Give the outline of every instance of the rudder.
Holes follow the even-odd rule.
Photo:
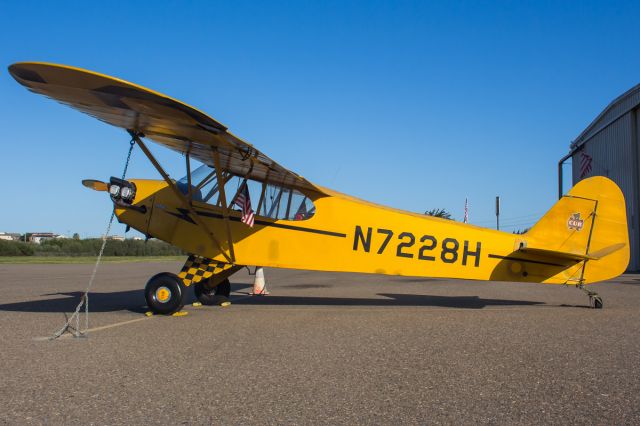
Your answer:
[[[548,282],[559,282],[587,284],[616,277],[626,270],[629,260],[629,240],[624,196],[618,186],[607,177],[596,176],[580,181],[552,207],[525,235],[526,245],[522,250],[533,252],[537,251],[561,258],[575,258],[580,267],[570,268],[570,275],[551,277]]]

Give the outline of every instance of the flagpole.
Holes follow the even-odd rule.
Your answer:
[[[467,224],[468,222],[468,199],[466,196],[465,199],[464,214],[463,223]]]

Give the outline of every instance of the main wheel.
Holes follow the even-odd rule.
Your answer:
[[[207,285],[209,281],[194,283],[194,292],[197,299],[204,305],[215,305],[220,303],[221,297],[228,298],[230,295],[230,283],[227,278],[215,287],[211,288]]]
[[[219,296],[223,296],[227,298],[230,296],[231,289],[230,280],[226,279],[223,281],[215,287],[215,294]]]
[[[145,296],[148,306],[152,312],[160,314],[171,314],[180,310],[184,305],[184,295],[185,297],[184,285],[180,279],[175,274],[164,272],[152,277],[145,286]]]

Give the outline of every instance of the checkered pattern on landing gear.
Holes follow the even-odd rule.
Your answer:
[[[209,278],[215,274],[218,274],[234,266],[233,265],[222,262],[215,261],[211,259],[194,255],[190,255],[184,265],[178,276],[187,287],[193,284]]]

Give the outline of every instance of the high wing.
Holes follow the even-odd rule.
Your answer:
[[[252,146],[229,132],[225,126],[195,108],[169,97],[130,82],[87,70],[63,65],[37,62],[23,62],[10,65],[9,71],[16,80],[31,91],[51,98],[114,126],[138,133],[173,150],[184,154],[189,153],[190,157],[210,166],[214,166],[213,149],[219,153],[220,167],[235,175],[287,187],[324,193],[324,191],[297,174],[286,169]]]

